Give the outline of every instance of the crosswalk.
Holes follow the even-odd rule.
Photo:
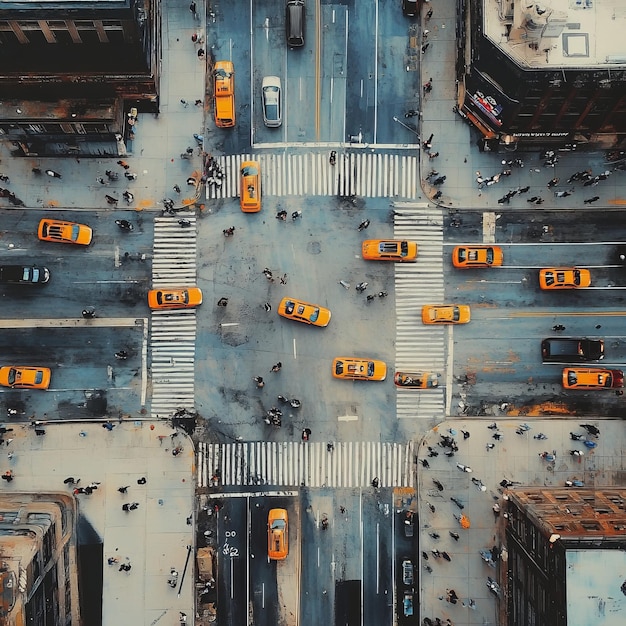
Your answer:
[[[210,184],[206,185],[206,199],[235,197],[239,195],[239,174],[241,163],[247,160],[256,160],[260,162],[262,195],[281,196],[347,196],[416,198],[420,190],[420,181],[417,155],[371,153],[362,150],[357,152],[339,153],[334,166],[329,163],[329,153],[224,155],[215,157],[224,175],[221,187]]]
[[[399,202],[394,204],[394,238],[418,241],[418,262],[395,264],[396,324],[396,371],[444,373],[446,329],[440,326],[426,326],[421,323],[421,309],[423,304],[440,304],[444,302],[443,257],[443,212],[437,207],[417,203]],[[396,406],[398,418],[417,418],[442,419],[445,415],[445,397],[443,388],[418,390],[397,389]]]
[[[369,487],[374,478],[378,478],[380,487],[414,487],[414,458],[413,443],[350,442],[334,443],[331,450],[326,442],[262,442],[200,443],[197,450],[198,486],[206,488],[211,485],[213,477],[218,477],[216,483],[222,486],[266,485],[279,487]]]
[[[152,311],[150,340],[152,387],[151,417],[155,419],[168,417],[179,408],[193,409],[194,405],[195,348],[196,340],[196,311],[191,308],[175,311]],[[197,251],[196,220],[194,214],[179,214],[175,217],[161,217],[155,219],[153,253],[153,288],[196,285],[196,255]],[[192,223],[189,227],[182,228],[177,221],[183,216]]]

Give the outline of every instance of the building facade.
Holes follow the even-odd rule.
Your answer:
[[[156,0],[100,0],[85,2],[80,0],[18,1],[0,4],[0,137],[12,143],[15,155],[60,156],[116,156],[126,154],[128,142],[132,141],[137,111],[159,112],[159,71],[161,50],[160,5]]]
[[[479,144],[484,150],[504,151],[527,150],[618,150],[626,148],[626,37],[626,2],[619,0],[458,0],[457,41],[458,111],[482,134]]]
[[[82,625],[78,588],[78,576],[76,554],[76,502],[72,495],[64,493],[13,493],[0,493],[0,626],[21,626],[45,624],[49,626],[78,626]]]
[[[505,600],[509,626],[528,624],[536,626],[572,626],[576,625],[617,626],[626,622],[626,489],[612,488],[564,488],[521,488],[509,492],[506,533],[507,577],[502,583],[506,591]]]

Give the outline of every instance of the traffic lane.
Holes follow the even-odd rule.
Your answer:
[[[220,502],[221,509],[215,513],[218,517],[217,522],[217,546],[218,556],[217,560],[218,568],[217,585],[218,605],[220,609],[220,619],[224,619],[225,623],[234,625],[247,623],[248,607],[248,565],[250,557],[248,550],[247,531],[249,520],[247,501],[243,498],[226,498]]]
[[[392,491],[385,489],[376,490],[371,488],[363,492],[363,527],[362,531],[363,541],[363,612],[365,623],[373,626],[377,624],[388,624],[393,622],[393,596],[394,574],[393,570],[395,562],[393,544],[393,500]]]
[[[255,26],[252,42],[253,80],[253,88],[251,106],[253,123],[252,132],[252,143],[271,143],[284,141],[287,126],[285,118],[285,103],[287,102],[286,59],[284,3],[273,2],[268,7],[253,3],[253,22]],[[265,126],[263,117],[262,94],[261,84],[264,76],[277,76],[281,79],[282,99],[282,126],[278,128],[269,128]]]
[[[40,415],[45,412],[51,419],[63,419],[134,413],[141,409],[143,390],[145,386],[145,373],[142,367],[143,332],[140,326],[129,320],[128,326],[90,328],[84,320],[80,320],[79,326],[71,324],[65,328],[52,327],[12,328],[3,327],[0,331],[0,340],[4,346],[2,365],[26,365],[47,367],[51,368],[51,385],[47,392],[36,390],[1,389],[6,408],[20,404],[20,414],[33,412]],[[121,349],[127,350],[128,356],[126,360],[115,359],[114,352]],[[99,390],[95,397],[93,390]]]
[[[323,28],[322,33],[321,68],[320,134],[320,141],[329,142],[344,142],[346,137],[346,87],[348,79],[346,50],[348,31],[348,24],[349,12],[347,7],[334,5],[325,5],[321,7]]]
[[[376,97],[376,122],[375,142],[383,144],[401,144],[410,143],[419,144],[419,138],[415,134],[407,133],[407,129],[393,120],[395,116],[403,123],[410,122],[403,117],[408,110],[420,109],[419,74],[416,67],[413,71],[408,71],[405,62],[407,55],[407,46],[411,36],[417,37],[417,26],[414,21],[406,18],[403,14],[398,2],[394,2],[392,6],[380,7],[377,16],[378,31]],[[411,27],[416,28],[412,33]]]
[[[353,6],[348,15],[349,32],[346,50],[347,56],[346,63],[347,71],[346,98],[347,103],[346,112],[346,134],[345,141],[349,141],[351,136],[355,138],[360,135],[363,143],[373,143],[375,138],[374,133],[376,118],[376,105],[377,45],[379,34],[377,28],[376,16],[373,4],[368,7],[364,7],[360,4],[350,2],[349,6]]]
[[[312,142],[317,141],[316,130],[316,110],[318,105],[317,86],[318,77],[316,70],[314,53],[315,49],[313,38],[306,36],[304,47],[286,51],[286,67],[283,88],[285,139],[289,143]],[[309,23],[307,33],[313,29],[313,25]]]
[[[463,270],[450,272],[446,287],[449,297],[463,304],[475,304],[485,307],[529,308],[534,307],[542,308],[559,307],[583,310],[595,307],[621,307],[626,299],[626,280],[623,287],[615,283],[610,272],[605,270],[592,270],[592,283],[590,287],[579,289],[562,289],[542,290],[539,285],[539,271],[504,267],[480,270]]]

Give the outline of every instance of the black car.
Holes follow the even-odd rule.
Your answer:
[[[402,4],[402,8],[404,15],[409,17],[413,17],[417,16],[418,12],[418,0],[403,0]]]
[[[544,362],[583,362],[600,360],[604,358],[604,341],[600,339],[576,338],[568,338],[557,337],[544,339],[541,343],[541,348],[542,358]]]
[[[7,284],[15,284],[26,285],[43,284],[48,282],[50,277],[48,268],[39,266],[23,265],[4,265],[0,267],[0,283]]]

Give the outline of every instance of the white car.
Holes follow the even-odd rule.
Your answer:
[[[281,81],[279,77],[275,76],[265,76],[262,81],[263,118],[266,126],[272,128],[280,127],[282,123],[282,104]]]

